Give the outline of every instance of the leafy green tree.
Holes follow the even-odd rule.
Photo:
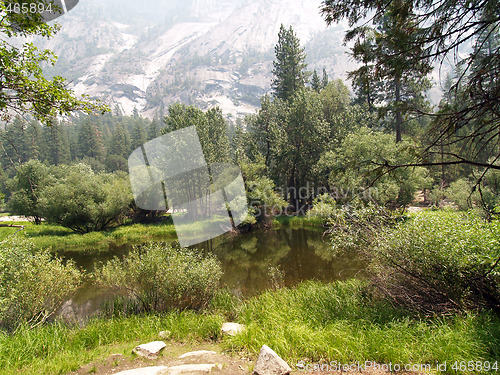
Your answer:
[[[316,166],[317,174],[327,174],[329,179],[329,189],[335,196],[337,203],[346,203],[359,200],[373,201],[378,204],[391,206],[406,205],[413,200],[413,195],[417,190],[430,187],[432,181],[428,176],[428,172],[425,168],[407,169],[396,169],[379,177],[380,169],[387,163],[403,163],[412,158],[412,154],[407,152],[408,146],[403,143],[396,143],[390,134],[365,128],[361,128],[346,136],[339,147],[334,151],[324,153]]]
[[[383,18],[388,8],[397,4],[399,8],[408,10],[405,15],[402,11],[397,17],[406,20],[406,32],[394,35],[393,43],[400,43],[401,48],[385,55],[385,63],[392,64],[418,51],[419,58],[444,61],[454,57],[458,60],[463,60],[463,69],[452,91],[461,86],[463,90],[462,98],[456,105],[445,107],[432,117],[436,119],[427,135],[428,145],[420,155],[420,159],[404,166],[421,165],[427,166],[440,165],[465,165],[496,169],[500,169],[500,165],[487,161],[495,159],[484,158],[484,152],[477,154],[477,150],[483,150],[498,145],[500,120],[498,113],[498,103],[500,103],[500,82],[498,78],[500,70],[500,48],[493,45],[487,54],[473,53],[464,59],[459,54],[459,48],[472,42],[487,49],[489,35],[493,36],[500,24],[500,14],[497,0],[473,0],[465,6],[461,3],[451,0],[440,0],[436,2],[411,0],[402,0],[396,3],[390,0],[324,0],[320,9],[328,25],[346,18],[355,33],[362,30],[364,22],[359,22],[369,14],[375,22]],[[443,160],[433,160],[432,155],[441,155],[442,139],[448,145],[461,144],[456,151],[448,152]],[[475,129],[470,126],[472,121],[477,125]]]
[[[56,177],[55,181],[42,189],[39,194],[39,207],[41,214],[48,222],[61,225],[82,234],[87,232],[105,230],[121,222],[128,212],[132,199],[132,195],[128,177],[123,174],[94,173],[88,165],[82,164],[71,166],[60,166],[55,171]]]
[[[8,203],[8,208],[11,213],[30,217],[33,217],[36,224],[40,224],[43,214],[39,202],[41,192],[46,186],[49,180],[50,172],[49,168],[37,160],[31,160],[26,163],[18,167],[16,175],[9,185],[10,190],[12,194]]]
[[[176,130],[191,126],[195,126],[200,140],[205,159],[208,164],[230,162],[230,145],[227,133],[227,127],[220,108],[212,108],[205,112],[193,106],[187,106],[179,103],[169,106],[168,113],[164,120],[166,125],[162,132],[164,134]]]
[[[276,59],[273,63],[274,68],[272,72],[274,77],[271,85],[277,98],[287,100],[291,98],[294,92],[304,87],[307,79],[305,69],[307,65],[305,62],[305,55],[304,48],[300,47],[300,42],[291,26],[287,30],[282,24],[278,36],[278,42],[275,48]]]
[[[0,115],[3,121],[9,121],[14,114],[24,115],[28,112],[38,120],[48,123],[54,116],[66,114],[77,109],[88,113],[104,111],[106,108],[95,103],[87,101],[85,97],[79,99],[74,96],[71,90],[67,89],[65,81],[62,77],[55,77],[50,81],[43,76],[42,68],[44,64],[55,64],[57,58],[50,50],[39,50],[33,43],[28,41],[31,37],[39,36],[50,38],[58,30],[58,26],[51,26],[43,22],[41,14],[37,12],[17,13],[7,11],[8,7],[19,3],[14,0],[7,0],[0,3],[0,10],[4,15],[0,20],[0,33],[2,37],[0,43],[0,74],[2,78],[2,89],[0,97]],[[28,0],[23,3],[34,4],[39,4],[39,1]],[[22,40],[16,37],[26,38]],[[20,40],[22,45],[18,46]]]

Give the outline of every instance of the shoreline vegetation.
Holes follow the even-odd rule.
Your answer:
[[[372,281],[355,279],[326,283],[307,281],[290,288],[274,287],[256,296],[243,300],[236,297],[224,288],[210,289],[209,295],[203,285],[215,287],[214,272],[203,273],[201,269],[183,281],[178,281],[177,291],[170,290],[168,295],[189,295],[195,309],[166,300],[151,301],[143,307],[120,299],[108,306],[105,312],[80,326],[56,320],[33,328],[26,324],[19,325],[14,333],[1,333],[0,338],[0,374],[62,374],[74,371],[86,364],[102,360],[115,352],[132,359],[131,349],[141,342],[157,340],[159,331],[169,330],[171,341],[187,345],[200,342],[220,347],[228,352],[246,353],[250,356],[256,355],[263,344],[269,345],[292,366],[301,361],[308,363],[327,363],[334,360],[340,363],[360,362],[430,364],[478,361],[495,363],[500,356],[500,317],[486,307],[468,307],[466,295],[463,309],[441,314],[426,314],[421,311],[403,308],[386,297]],[[164,222],[153,224],[127,224],[104,232],[76,235],[64,228],[43,223],[39,225],[27,223],[24,231],[15,235],[26,237],[36,248],[45,249],[52,243],[75,249],[96,245],[94,252],[104,251],[102,245],[121,240],[125,242],[147,240],[163,237],[175,239],[173,224]],[[145,253],[140,251],[125,263],[116,262],[107,268],[104,279],[132,282],[125,287],[133,289],[133,278],[151,277],[156,264],[165,264],[165,259],[156,255],[152,247],[147,258],[141,258]],[[430,220],[431,225],[468,225],[467,214],[444,210],[407,214],[407,219],[399,224],[410,230],[421,220]],[[273,219],[270,230],[283,227],[305,227],[323,230],[324,217],[282,217]],[[225,320],[245,323],[246,331],[234,337],[221,336],[220,327]],[[476,241],[481,236],[479,223],[472,219],[467,236],[473,241],[465,245],[483,245]],[[143,296],[151,290],[136,288],[128,301],[143,301]],[[186,272],[173,267],[161,272],[175,278]],[[191,278],[202,280],[197,291],[185,288],[191,284]],[[0,240],[9,237],[9,228],[0,228]],[[494,230],[498,223],[492,222],[486,230]],[[452,370],[449,365],[447,373],[468,373]],[[200,268],[214,270],[215,264]],[[184,259],[178,264],[193,262]],[[454,231],[446,234],[452,239]],[[168,278],[164,285],[172,285]],[[424,232],[429,228],[417,227]]]

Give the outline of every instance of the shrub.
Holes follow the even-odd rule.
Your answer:
[[[79,233],[104,230],[118,223],[125,217],[129,210],[129,206],[132,200],[132,195],[128,180],[124,174],[118,173],[113,174],[101,173],[94,173],[90,167],[84,164],[78,164],[73,166],[61,166],[57,172],[60,176],[56,181],[42,190],[39,195],[39,204],[41,212],[48,222],[61,225]]]
[[[0,323],[6,330],[14,329],[19,325],[23,323],[33,326],[45,322],[62,304],[69,295],[74,292],[81,282],[81,274],[72,262],[65,264],[59,259],[53,259],[48,251],[34,252],[33,244],[24,239],[17,237],[12,237],[0,242]]]
[[[483,307],[500,309],[500,267],[498,263],[500,259],[500,226],[498,222],[488,223],[471,214],[446,211],[438,211],[419,214],[409,222],[401,223],[390,229],[384,229],[378,239],[378,243],[374,250],[372,267],[377,285],[396,303],[428,313],[442,313],[451,310],[464,310]]]
[[[185,249],[175,249],[168,245],[160,243],[151,243],[143,246],[135,247],[124,259],[115,258],[107,263],[96,275],[96,279],[99,284],[124,292],[132,299],[138,302],[143,311],[166,311],[174,309],[178,310],[206,308],[211,299],[217,291],[222,273],[220,263],[212,256],[204,257],[193,250]]]
[[[8,203],[8,208],[11,213],[31,217],[33,217],[36,224],[41,223],[42,215],[39,203],[39,195],[41,191],[46,184],[49,177],[49,168],[37,160],[30,160],[18,168],[17,174],[14,179],[9,183],[12,194]]]

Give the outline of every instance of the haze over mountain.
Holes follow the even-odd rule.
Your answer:
[[[54,51],[60,57],[57,65],[46,69],[46,74],[66,76],[77,94],[86,94],[103,99],[113,107],[117,104],[128,115],[136,108],[143,116],[152,117],[165,112],[169,104],[179,101],[205,108],[218,105],[227,117],[233,118],[254,112],[258,105],[260,96],[270,90],[272,63],[280,25],[292,25],[306,50],[310,70],[317,69],[320,74],[325,67],[331,78],[342,77],[353,65],[342,44],[345,24],[327,28],[319,13],[320,0],[192,0],[181,2],[170,0],[155,0],[142,3],[135,0],[81,0],[77,7],[58,20],[62,27],[56,36],[49,40],[37,40],[38,44]]]

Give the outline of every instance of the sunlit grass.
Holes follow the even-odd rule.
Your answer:
[[[34,243],[37,248],[51,248],[54,252],[67,251],[74,252],[93,253],[108,250],[111,243],[118,245],[124,243],[133,244],[137,244],[152,240],[173,241],[177,238],[175,229],[173,224],[169,223],[141,224],[127,224],[105,231],[82,234],[73,233],[70,229],[61,226],[44,223],[38,225],[28,222],[15,222],[14,225],[26,225],[25,229],[20,231],[19,228],[0,228],[0,241],[18,231],[16,235],[28,237]]]
[[[13,336],[4,335],[0,336],[0,374],[62,374],[76,370],[85,364],[114,353],[120,353],[124,355],[130,355],[132,349],[139,344],[159,339],[158,332],[165,330],[171,331],[171,339],[185,341],[206,340],[215,338],[219,335],[222,318],[217,315],[199,314],[190,312],[155,315],[132,316],[125,318],[102,319],[94,321],[82,329],[77,326],[71,327],[58,323],[31,330],[22,328]]]

